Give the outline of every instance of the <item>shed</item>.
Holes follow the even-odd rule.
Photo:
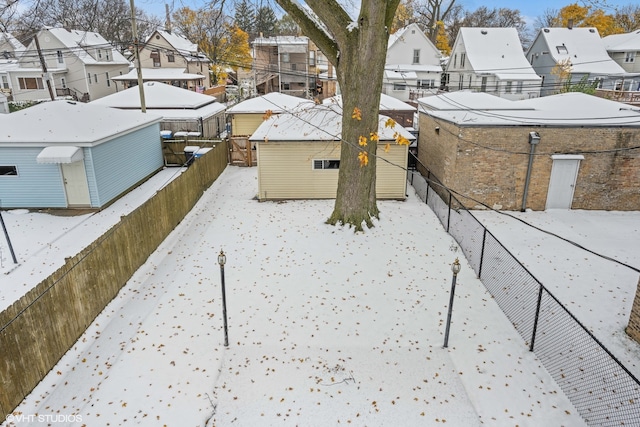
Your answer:
[[[163,117],[160,126],[161,131],[171,131],[173,135],[177,132],[198,132],[201,136],[209,138],[217,138],[225,129],[225,105],[216,101],[215,97],[199,93],[160,82],[146,82],[143,84],[146,110],[150,113]],[[138,85],[130,88],[94,101],[91,104],[102,105],[125,110],[141,110],[140,94]]]
[[[317,105],[294,114],[281,114],[265,120],[251,136],[250,141],[256,145],[258,164],[258,200],[268,200],[297,199],[330,199],[336,197],[340,159],[341,136],[342,117],[340,108],[335,105]],[[396,131],[411,142],[415,136],[397,124],[394,128],[384,127],[388,117],[379,115],[379,146],[376,173],[376,198],[402,200],[406,199],[406,190],[408,146],[396,144],[394,135]],[[382,147],[389,142],[389,149],[386,153]],[[359,143],[352,142],[357,148]]]
[[[507,210],[583,209],[600,210],[640,210],[640,120],[640,109],[582,93],[567,93],[525,100],[513,101],[482,93],[455,92],[420,99],[419,161],[447,187],[466,197],[458,197],[467,208],[488,207]]]
[[[9,114],[0,115],[0,198],[3,208],[103,208],[164,166],[159,133],[160,116],[132,111],[124,111],[104,106],[66,101],[51,101]]]

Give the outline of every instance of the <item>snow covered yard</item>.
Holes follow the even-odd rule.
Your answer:
[[[228,168],[207,192],[193,210],[141,268],[68,353],[24,401],[6,425],[40,425],[28,416],[41,413],[67,416],[67,422],[55,425],[179,425],[358,425],[496,425],[501,426],[584,425],[582,419],[496,305],[430,209],[410,193],[407,202],[379,201],[382,217],[375,228],[362,234],[324,224],[334,204],[331,200],[260,203],[253,199],[257,188],[256,168]],[[220,274],[216,256],[222,248],[228,256],[225,268],[230,347],[223,346]],[[450,265],[457,256],[461,261],[448,349],[442,347],[452,275]]]

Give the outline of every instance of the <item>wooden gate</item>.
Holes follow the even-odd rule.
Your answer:
[[[230,139],[230,164],[237,166],[253,166],[257,165],[257,159],[255,145],[249,141],[249,136],[232,136]]]

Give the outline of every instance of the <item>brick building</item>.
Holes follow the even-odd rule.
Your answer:
[[[580,93],[570,93],[519,101],[511,101],[482,93],[457,92],[420,99],[418,158],[422,168],[426,167],[446,186],[461,194],[460,201],[468,208],[479,208],[483,205],[502,210],[542,210],[556,208],[602,210],[640,210],[640,110],[623,104]]]

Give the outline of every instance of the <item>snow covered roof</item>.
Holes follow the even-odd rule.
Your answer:
[[[62,28],[49,28],[45,30],[58,39],[62,44],[73,52],[81,60],[86,64],[127,64],[130,62],[119,52],[105,39],[99,34],[94,32],[68,29]],[[107,50],[111,51],[111,60],[107,61],[101,61],[97,60],[85,50],[89,48]]]
[[[186,38],[173,32],[170,32],[162,30],[155,30],[160,35],[173,47],[177,50],[183,53],[187,53],[194,54],[198,52],[198,46]],[[154,35],[155,34],[151,34],[145,43],[149,43]]]
[[[340,106],[323,104],[304,109],[292,114],[288,113],[275,115],[262,122],[249,139],[253,141],[340,141],[342,126],[342,112]],[[380,141],[394,141],[396,132],[410,141],[416,139],[411,133],[398,124],[394,128],[384,126],[389,117],[379,115],[379,122],[378,135]]]
[[[0,114],[0,147],[30,146],[40,147],[51,144],[87,146],[93,146],[122,135],[153,124],[161,120],[160,116],[133,111],[125,111],[104,106],[70,101],[52,101],[43,103],[9,114]]]
[[[288,45],[308,45],[309,41],[308,37],[302,36],[303,37],[295,36],[275,36],[271,37],[259,37],[253,40],[252,44],[257,45],[267,45],[271,46]]]
[[[515,101],[494,97],[498,108],[493,108],[487,103],[485,108],[481,110],[473,107],[474,102],[465,102],[476,96],[485,94],[468,92],[465,99],[460,99],[452,105],[449,98],[455,94],[438,95],[433,97],[420,99],[421,105],[435,104],[439,98],[446,97],[442,101],[452,107],[446,110],[420,109],[422,113],[454,123],[460,126],[535,126],[558,127],[640,127],[640,109],[621,103],[582,93],[567,93],[523,100]],[[490,100],[485,96],[477,105]],[[504,108],[511,102],[512,108]]]
[[[464,27],[459,30],[458,36],[464,43],[467,59],[476,73],[485,73],[496,74],[500,72],[508,72],[515,80],[534,79],[539,80],[539,78],[526,58],[524,54],[517,30],[513,28],[478,28]]]
[[[457,111],[466,109],[471,110],[511,110],[517,108],[513,103],[513,101],[484,92],[474,92],[467,90],[461,90],[448,93],[444,93],[437,96],[432,96],[421,98],[417,100],[421,108],[436,110],[448,111],[453,110]]]
[[[625,70],[610,57],[607,52],[596,28],[590,27],[580,27],[576,28],[544,28],[539,31],[537,38],[542,38],[545,42],[549,53],[556,63],[570,60],[572,73],[583,73],[609,75],[625,74]]]
[[[146,112],[161,116],[165,120],[173,120],[204,119],[216,115],[225,111],[226,107],[223,103],[216,102],[194,109],[164,108],[158,109],[148,108]]]
[[[416,72],[412,71],[404,71],[390,70],[384,69],[384,79],[391,81],[400,81],[413,80],[413,81],[417,80],[417,76]]]
[[[426,64],[385,64],[385,70],[400,72],[426,72],[441,73],[444,71],[440,65]]]
[[[605,48],[608,52],[617,52],[640,51],[640,29],[629,33],[611,35],[601,38]]]
[[[152,80],[191,80],[204,79],[205,75],[186,73],[186,68],[142,68],[142,73],[143,81]],[[137,80],[137,69],[135,68],[123,75],[112,77],[111,80],[118,81],[133,80]]]
[[[279,113],[291,111],[297,109],[315,105],[313,101],[277,92],[271,92],[261,96],[248,99],[241,102],[227,109],[228,114],[264,113],[269,110],[275,113]]]
[[[146,108],[196,109],[215,102],[217,98],[160,82],[154,82],[152,81],[143,83]],[[137,85],[127,89],[95,100],[91,102],[93,104],[125,109],[131,108],[136,109],[140,109],[140,101],[139,88]]]
[[[415,107],[389,95],[385,94],[381,94],[379,110],[384,111],[390,111],[394,110],[401,111],[416,111]],[[323,104],[328,105],[334,104],[342,106],[342,95],[335,95],[337,96],[330,97],[323,100]]]
[[[11,34],[6,32],[0,32],[0,59],[4,59],[2,58],[1,53],[6,50],[6,51],[15,53],[17,57],[26,50],[26,47]]]

